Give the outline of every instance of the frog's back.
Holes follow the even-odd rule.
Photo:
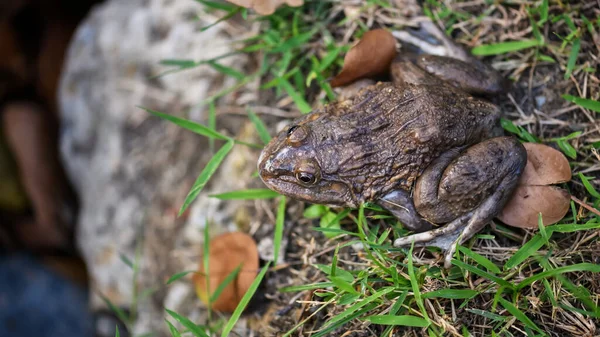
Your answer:
[[[410,189],[414,181],[434,158],[451,148],[473,144],[489,136],[499,117],[499,110],[492,104],[446,86],[409,85],[401,87],[388,83],[379,83],[363,90],[352,99],[332,104],[306,119],[313,133],[314,146],[324,174],[330,178],[351,183],[358,199],[365,201],[373,200],[393,189]]]

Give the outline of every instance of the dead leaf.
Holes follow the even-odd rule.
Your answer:
[[[521,228],[534,229],[538,228],[538,214],[542,212],[542,219],[545,226],[556,223],[562,219],[568,211],[570,204],[570,194],[565,190],[555,186],[528,186],[520,185],[516,190],[514,194],[498,217],[501,221],[511,226]]]
[[[277,8],[281,5],[285,3],[292,7],[297,7],[303,5],[303,0],[226,0],[229,2],[242,7],[254,9],[258,14],[263,15],[269,15],[274,13]]]
[[[225,287],[223,291],[211,306],[212,310],[231,313],[233,312],[257,275],[259,266],[259,260],[257,247],[253,238],[247,234],[240,232],[232,232],[223,234],[211,239],[209,250],[209,291],[206,290],[207,283],[204,271],[203,260],[201,259],[200,264],[199,273],[194,274],[193,279],[197,294],[204,303],[208,303],[209,296],[213,294],[220,284],[240,265],[241,269],[235,279]]]
[[[571,180],[571,171],[568,160],[561,152],[546,145],[534,143],[527,143],[523,144],[527,151],[528,162],[518,184],[523,185],[545,185],[556,184],[566,182]]]
[[[562,153],[546,145],[533,143],[523,144],[527,151],[527,163],[513,196],[505,206],[498,218],[508,225],[521,228],[534,229],[538,228],[538,214],[542,212],[542,219],[545,226],[553,224],[561,220],[568,211],[570,203],[570,194],[565,190],[553,185],[571,180],[571,171],[568,160]]]
[[[344,64],[341,72],[330,81],[331,87],[337,87],[349,84],[358,79],[366,78],[384,74],[389,71],[390,66],[397,53],[395,39],[391,33],[384,29],[375,29],[365,33],[359,42],[351,48],[344,58]]]

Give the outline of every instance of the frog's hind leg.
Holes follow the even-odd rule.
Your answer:
[[[442,227],[423,233],[397,239],[393,246],[407,246],[413,243],[418,246],[437,246],[445,251],[445,266],[449,267],[456,245],[470,238],[494,218],[502,209],[516,187],[526,162],[526,152],[522,145],[513,137],[496,137],[470,147],[463,152],[459,150],[446,153],[434,161],[417,180],[413,197],[416,210],[426,219],[434,223],[447,223]]]
[[[502,93],[508,86],[508,82],[496,71],[473,56],[465,49],[450,39],[431,21],[420,22],[419,30],[407,30],[394,32],[395,36],[405,43],[398,58],[404,61],[410,61],[430,75],[447,82],[453,86],[471,94],[488,95]]]

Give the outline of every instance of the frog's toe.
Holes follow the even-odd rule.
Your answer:
[[[396,239],[394,242],[394,247],[402,247],[409,246],[414,242],[415,246],[434,246],[445,250],[449,249],[450,245],[458,238],[472,215],[472,213],[467,213],[457,218],[443,226],[423,233],[419,233]]]

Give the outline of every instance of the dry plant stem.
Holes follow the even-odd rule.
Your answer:
[[[578,204],[584,208],[597,215],[600,216],[600,211],[592,207],[575,197],[576,196],[571,195],[571,199]]]

